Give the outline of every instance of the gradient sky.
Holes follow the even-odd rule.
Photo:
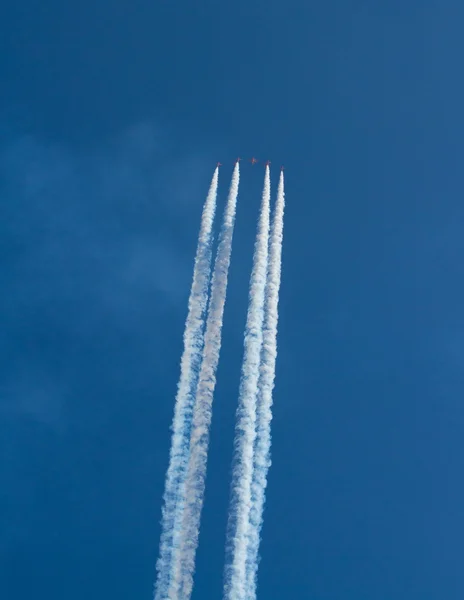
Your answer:
[[[272,159],[274,187],[279,164],[285,163],[287,196],[273,436],[273,463],[270,473],[259,576],[259,599],[358,600],[461,600],[464,596],[464,377],[464,180],[464,91],[462,73],[464,6],[455,0],[247,1],[128,0],[79,2],[25,0],[3,7],[0,20],[0,593],[2,600],[151,599],[160,532],[159,522],[187,300],[202,205],[216,161],[222,161],[219,203],[222,211],[235,156]],[[206,496],[193,600],[217,600],[221,595],[231,456],[251,258],[263,173],[261,165],[243,164],[222,354],[214,410]]]

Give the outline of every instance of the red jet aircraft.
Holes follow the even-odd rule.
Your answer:
[[[265,164],[265,166],[270,166],[271,162],[270,160],[267,160]]]
[[[217,163],[217,167],[222,166],[222,163],[218,162]]]
[[[239,163],[242,159],[239,157],[238,157],[235,162],[235,164]]]
[[[252,157],[250,161],[252,165],[253,165],[258,162],[258,159],[257,159],[253,157]]]

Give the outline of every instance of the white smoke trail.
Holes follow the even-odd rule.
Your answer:
[[[184,345],[172,426],[172,436],[169,465],[166,477],[162,518],[162,528],[159,557],[157,563],[157,577],[155,595],[155,600],[167,600],[173,562],[177,551],[184,498],[184,484],[189,452],[189,440],[194,398],[202,356],[204,326],[211,272],[211,250],[218,183],[218,168],[216,168],[204,206],[202,216],[194,267],[193,278],[184,333]]]
[[[190,598],[192,591],[196,552],[198,544],[199,531],[204,495],[213,398],[216,381],[216,372],[220,355],[222,327],[234,228],[239,182],[239,165],[237,161],[233,174],[221,231],[212,279],[210,299],[204,342],[203,357],[199,378],[192,422],[189,463],[185,483],[185,502],[177,563],[174,567],[170,598],[179,598],[186,600]]]
[[[277,334],[279,293],[281,277],[281,264],[283,233],[283,222],[285,202],[283,172],[281,172],[269,244],[269,257],[263,329],[263,342],[261,360],[257,408],[257,420],[256,427],[257,435],[255,443],[252,491],[252,504],[250,514],[250,525],[248,543],[246,594],[246,600],[256,600],[256,579],[258,564],[258,556],[268,470],[271,464],[270,456],[271,438],[272,403],[272,394],[274,386],[277,351]]]
[[[227,560],[225,572],[224,597],[227,600],[244,600],[246,591],[246,574],[247,540],[251,502],[251,486],[253,474],[253,453],[255,437],[256,409],[261,348],[263,334],[262,330],[268,254],[270,195],[270,168],[266,166],[263,194],[257,234],[254,251],[253,267],[250,281],[248,310],[244,344],[244,355],[235,433],[234,458],[227,538]]]

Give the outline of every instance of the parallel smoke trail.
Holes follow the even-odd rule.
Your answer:
[[[218,168],[216,168],[204,206],[202,216],[194,267],[193,278],[189,300],[188,311],[184,333],[184,349],[181,361],[181,368],[172,426],[172,436],[169,466],[166,477],[162,518],[162,528],[159,557],[157,563],[157,576],[155,600],[167,600],[173,561],[176,557],[183,508],[185,475],[188,461],[190,431],[194,399],[202,355],[204,326],[208,295],[208,290],[211,274],[211,251],[218,182]]]
[[[235,436],[234,453],[234,463],[232,477],[231,498],[227,536],[227,562],[225,572],[224,600],[246,600],[246,574],[247,540],[251,502],[251,488],[253,473],[253,453],[255,437],[256,409],[260,361],[263,334],[262,330],[268,254],[270,195],[270,179],[269,166],[266,167],[262,202],[254,251],[253,267],[250,282],[248,310],[244,344],[244,353]]]
[[[248,543],[246,594],[246,600],[256,600],[256,581],[260,536],[263,520],[263,512],[268,471],[271,464],[270,455],[271,440],[272,398],[275,376],[275,368],[277,353],[277,334],[279,293],[281,277],[281,264],[283,233],[283,222],[285,201],[283,172],[281,172],[269,245],[269,260],[266,290],[265,311],[263,330],[263,339],[257,409],[257,420],[256,427],[257,435],[255,443],[252,491],[252,505],[250,515],[250,525]]]
[[[178,564],[174,566],[174,575],[169,598],[187,600],[191,597],[196,554],[204,495],[213,398],[216,381],[216,373],[220,354],[223,319],[227,288],[239,184],[239,165],[237,161],[233,174],[221,231],[212,279],[210,299],[204,342],[202,365],[199,377],[192,423],[189,462],[185,485],[185,502],[179,547]]]

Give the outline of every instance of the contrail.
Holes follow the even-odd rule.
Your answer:
[[[283,222],[285,202],[283,172],[281,172],[269,244],[269,258],[264,315],[263,336],[257,408],[256,438],[254,453],[252,492],[252,499],[248,545],[246,582],[246,600],[256,600],[256,579],[258,564],[258,556],[268,470],[271,464],[270,455],[271,440],[272,398],[275,376],[275,366],[277,354],[277,334],[279,293],[281,277],[281,264],[283,233]]]
[[[206,473],[213,398],[216,381],[216,373],[220,355],[222,327],[234,228],[239,182],[239,166],[237,162],[233,173],[221,231],[212,279],[210,299],[205,333],[202,364],[199,377],[192,423],[189,461],[185,485],[185,504],[180,537],[178,558],[174,571],[169,598],[187,600],[191,597],[195,567],[195,559],[198,542],[201,513],[203,505]]]
[[[188,306],[188,312],[184,333],[184,347],[172,426],[172,436],[169,465],[166,477],[161,527],[162,528],[159,557],[157,563],[157,579],[155,593],[155,600],[167,600],[173,561],[177,552],[184,498],[184,484],[189,452],[189,440],[193,406],[202,354],[205,317],[211,273],[211,252],[218,183],[218,169],[216,167],[203,210],[194,267],[193,278]]]
[[[225,600],[246,600],[246,573],[247,541],[251,503],[251,488],[253,473],[253,452],[256,433],[256,408],[261,350],[263,335],[262,330],[268,255],[270,196],[270,177],[269,166],[266,166],[265,177],[261,208],[255,245],[252,271],[249,290],[249,302],[244,344],[244,354],[235,432],[234,457],[226,550],[227,554],[225,573],[224,596]]]

